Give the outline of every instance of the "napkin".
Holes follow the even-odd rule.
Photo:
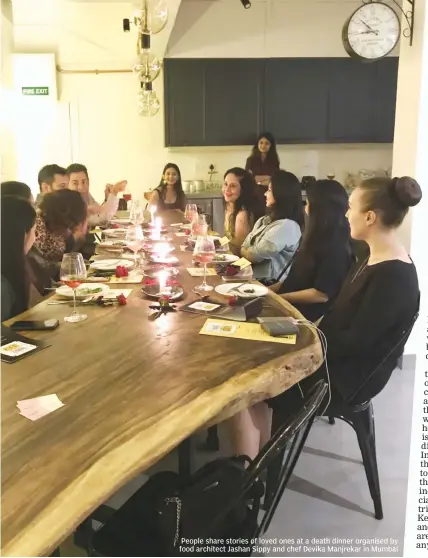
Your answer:
[[[21,415],[33,421],[35,421],[58,409],[64,405],[57,396],[56,394],[48,395],[25,400],[21,400],[16,403]]]

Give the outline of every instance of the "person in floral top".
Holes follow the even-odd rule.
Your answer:
[[[81,196],[78,192],[65,189],[53,192],[44,196],[40,206],[36,220],[36,239],[34,245],[44,259],[48,264],[61,262],[64,253],[72,250],[76,237],[85,236],[87,231],[87,210],[86,205]]]

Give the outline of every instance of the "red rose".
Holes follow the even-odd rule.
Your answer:
[[[228,300],[229,305],[232,306],[236,305],[238,301],[238,297],[236,296],[230,296]]]
[[[124,294],[122,293],[116,297],[119,305],[125,305],[127,304],[127,300]]]

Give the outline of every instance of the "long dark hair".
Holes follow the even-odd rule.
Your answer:
[[[266,155],[266,161],[273,164],[279,168],[280,164],[279,157],[277,153],[276,141],[273,135],[269,132],[263,132],[258,136],[256,141],[252,149],[251,158],[256,159],[261,159],[261,153],[258,147],[259,141],[263,138],[267,139],[271,145],[269,150]]]
[[[229,219],[230,230],[234,233],[236,217],[241,210],[247,211],[250,224],[253,224],[263,213],[260,207],[260,202],[257,193],[257,187],[253,175],[249,172],[239,167],[235,167],[225,171],[224,180],[228,174],[233,174],[238,178],[241,188],[240,196],[234,203],[234,210]]]
[[[30,203],[22,198],[14,196],[3,196],[1,202],[1,273],[9,282],[15,294],[15,301],[11,311],[13,316],[20,314],[28,308],[30,280],[26,257],[24,253],[24,245],[25,235],[33,228],[36,218],[36,212]]]
[[[166,171],[170,168],[174,169],[177,172],[178,178],[174,186],[175,192],[177,197],[177,201],[179,201],[182,205],[185,196],[182,185],[181,171],[177,165],[173,163],[168,163],[164,168],[162,173],[162,177],[158,188],[160,191],[161,199],[165,199],[166,192],[167,186],[163,178]]]
[[[342,185],[338,181],[325,179],[317,181],[307,189],[307,200],[309,203],[309,216],[308,223],[304,232],[300,249],[296,259],[304,260],[311,265],[315,265],[319,258],[323,256],[325,250],[332,241],[339,239],[351,246],[350,241],[350,229],[348,220],[346,216],[349,205],[348,196]]]
[[[32,201],[32,193],[30,187],[26,184],[22,182],[16,181],[7,181],[1,183],[1,197],[8,196],[15,196],[20,197],[28,201]]]
[[[271,183],[272,193],[275,200],[275,205],[271,207],[269,211],[272,222],[281,219],[289,219],[295,221],[303,231],[304,223],[304,215],[302,201],[301,185],[297,177],[292,173],[282,170],[275,172],[271,179]]]

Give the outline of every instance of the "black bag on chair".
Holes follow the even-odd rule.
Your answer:
[[[154,475],[132,496],[94,536],[92,543],[92,556],[172,556],[180,554],[180,546],[186,547],[185,555],[216,555],[223,556],[237,553],[229,550],[227,544],[219,542],[207,545],[217,547],[215,551],[209,552],[200,549],[206,545],[206,539],[250,539],[256,528],[261,499],[264,493],[264,484],[257,479],[248,492],[243,495],[243,485],[246,478],[245,460],[249,459],[242,456],[234,458],[224,458],[208,463],[196,472],[188,481],[184,482],[176,472],[162,472]],[[201,544],[185,542],[183,540],[200,539]],[[248,555],[251,554],[249,540],[248,545]]]

